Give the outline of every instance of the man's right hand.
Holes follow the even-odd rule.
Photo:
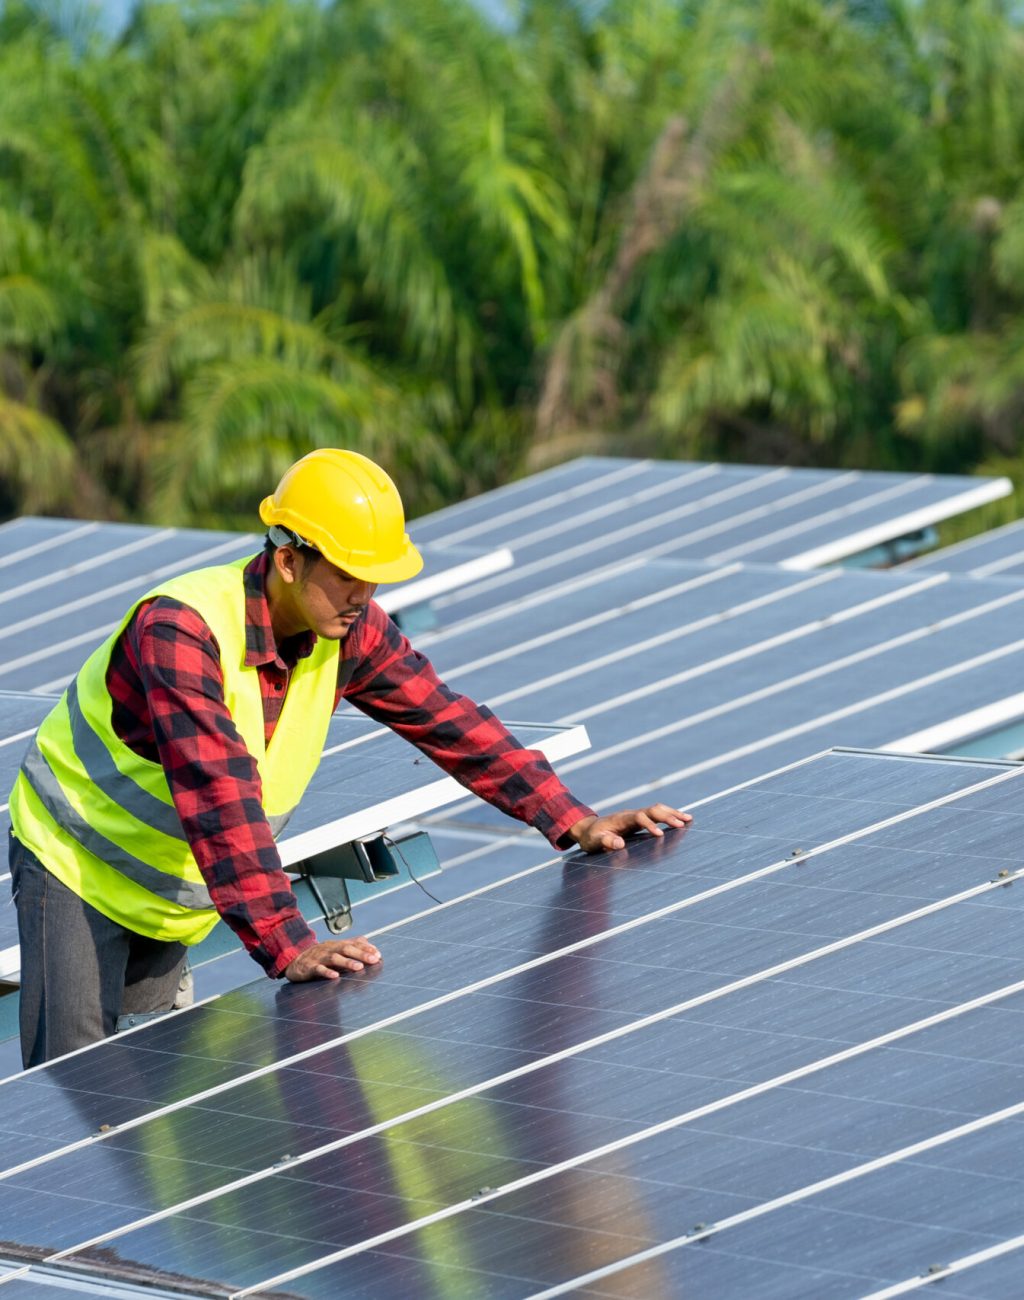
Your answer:
[[[342,970],[360,971],[367,965],[378,964],[381,959],[379,950],[363,936],[352,939],[324,941],[313,944],[302,951],[285,969],[284,976],[292,982],[302,982],[319,979],[338,979]]]

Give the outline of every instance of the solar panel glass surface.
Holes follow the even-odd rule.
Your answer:
[[[834,753],[704,804],[692,830],[638,843],[614,858],[554,864],[385,932],[383,969],[327,987],[252,987],[4,1084],[0,1129],[22,1163],[0,1177],[0,1212],[13,1237],[68,1265],[193,1277],[197,1295],[219,1288],[317,1297],[357,1281],[367,1294],[443,1296],[474,1285],[492,1295],[526,1296],[599,1273],[596,1294],[611,1276],[682,1279],[693,1296],[749,1297],[751,1276],[805,1286],[791,1295],[819,1295],[823,1276],[844,1296],[905,1275],[938,1247],[964,1252],[1009,1227],[1014,1211],[1003,1172],[1019,1160],[1019,1125],[1006,1125],[1005,1152],[992,1167],[980,1147],[970,1170],[959,1128],[996,1132],[1001,1107],[1020,1104],[1018,1026],[1024,988],[1018,953],[1020,896],[1005,884],[1019,869],[1021,771],[1013,766]],[[971,1172],[969,1215],[932,1191],[934,1169]],[[878,1216],[866,1245],[862,1219],[873,1187],[916,1212]],[[791,1223],[814,1231],[814,1258]],[[903,1155],[911,1143],[926,1143],[927,1161]],[[661,1262],[634,1259],[656,1245]]]

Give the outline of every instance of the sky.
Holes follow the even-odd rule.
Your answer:
[[[127,23],[138,0],[29,0],[38,8],[45,11],[66,14],[68,22],[72,22],[85,11],[91,10],[97,13],[101,30],[110,35],[117,35]],[[479,7],[486,13],[499,20],[507,12],[505,0],[476,0]],[[1,10],[5,0],[0,0]]]

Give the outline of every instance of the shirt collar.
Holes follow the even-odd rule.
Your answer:
[[[243,571],[243,582],[245,594],[245,631],[246,641],[245,666],[257,667],[272,663],[284,668],[290,668],[299,660],[311,654],[316,641],[315,633],[308,631],[286,638],[279,649],[274,635],[265,588],[271,558],[265,551],[261,551],[250,560]]]

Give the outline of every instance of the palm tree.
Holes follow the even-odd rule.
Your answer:
[[[186,7],[146,2],[116,43],[13,4],[0,17],[0,508],[96,511],[157,521],[238,523],[285,462],[310,447],[343,440],[386,461],[423,510],[541,463],[586,449],[949,470],[1022,459],[1018,427],[1024,294],[1024,27],[1003,0],[526,0],[499,26],[471,0],[235,0]]]

